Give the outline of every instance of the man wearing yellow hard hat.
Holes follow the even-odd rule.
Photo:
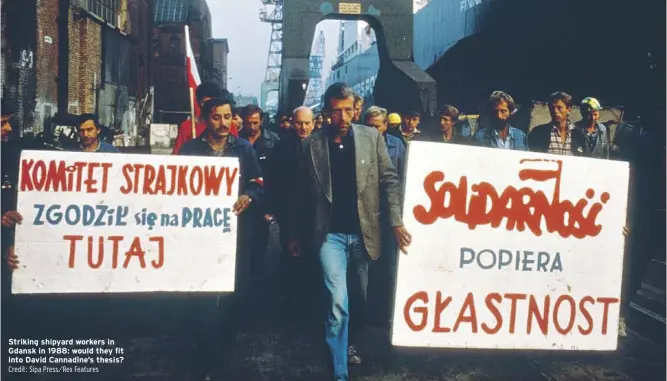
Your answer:
[[[397,128],[399,128],[401,124],[401,117],[398,113],[392,113],[388,115],[388,129]]]
[[[580,111],[583,119],[575,124],[576,133],[572,137],[577,140],[576,148],[573,152],[575,155],[596,158],[609,159],[610,155],[610,139],[607,128],[600,121],[600,111],[602,107],[599,101],[596,98],[588,97],[583,99],[580,105]]]

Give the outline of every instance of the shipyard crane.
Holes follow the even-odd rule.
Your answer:
[[[322,81],[322,66],[325,54],[325,36],[323,31],[320,31],[317,39],[315,40],[309,63],[310,68],[310,72],[309,76],[310,78],[308,90],[305,98],[304,105],[311,107],[318,104],[324,92]]]
[[[271,24],[271,32],[269,50],[267,60],[267,64],[264,82],[262,84],[260,106],[266,111],[273,114],[277,109],[277,98],[271,105],[267,104],[270,93],[278,93],[279,89],[281,65],[282,59],[282,36],[283,0],[261,0],[262,5],[259,16],[261,21]]]

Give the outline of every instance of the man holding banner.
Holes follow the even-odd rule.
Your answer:
[[[16,135],[10,122],[14,112],[10,105],[2,98],[0,108],[2,119],[2,137],[0,153],[2,158],[1,163],[2,186],[1,193],[2,254],[7,257],[7,261],[2,262],[2,307],[3,313],[2,320],[2,332],[8,336],[17,335],[17,324],[20,320],[16,318],[14,305],[11,296],[11,270],[18,266],[17,260],[14,254],[14,232],[16,224],[21,224],[23,218],[21,214],[16,211],[16,200],[19,171],[20,151],[16,141],[12,139]],[[7,359],[8,351],[7,339],[2,342],[2,354]],[[2,370],[2,379],[9,378],[8,369],[6,365]]]
[[[206,122],[197,116],[195,123],[195,136],[192,133],[192,120],[188,119],[184,121],[179,125],[177,137],[174,146],[172,154],[177,155],[183,145],[194,138],[196,136],[200,136],[206,129]],[[215,82],[205,82],[198,86],[195,93],[196,103],[199,109],[203,108],[204,103],[213,98],[220,98],[222,95],[222,90]],[[236,125],[232,124],[230,133],[235,136],[238,136]]]
[[[202,112],[207,128],[201,135],[185,144],[180,151],[180,155],[199,156],[239,157],[240,171],[240,178],[245,180],[240,187],[238,199],[234,206],[234,212],[238,217],[252,205],[256,205],[264,193],[262,172],[252,146],[246,140],[237,138],[230,133],[233,120],[231,104],[226,90],[222,90],[223,98],[214,98],[205,103]],[[237,285],[239,280],[244,281],[244,272],[249,270],[242,262],[248,258],[243,254],[239,259],[239,264],[237,274]],[[243,226],[240,220],[239,226]],[[245,231],[241,227],[239,231]],[[244,246],[240,243],[239,247]]]
[[[236,280],[235,293],[229,297],[222,299],[205,296],[192,300],[195,304],[192,313],[200,317],[207,316],[203,325],[193,317],[194,330],[199,343],[199,358],[210,380],[210,373],[219,366],[220,359],[224,357],[220,353],[221,347],[229,348],[228,342],[233,339],[235,333],[236,309],[240,292],[244,296],[248,292],[249,253],[243,250],[251,241],[250,219],[247,210],[252,205],[260,204],[263,193],[263,180],[260,166],[252,146],[245,140],[238,138],[230,134],[233,121],[232,108],[229,95],[226,90],[222,90],[222,97],[211,99],[202,106],[202,116],[206,124],[206,129],[201,135],[185,144],[180,151],[179,155],[226,157],[235,157],[239,159],[240,176],[241,180],[238,199],[233,207],[233,212],[240,217],[237,225],[240,233],[237,243]],[[223,324],[224,320],[224,331],[219,332]]]

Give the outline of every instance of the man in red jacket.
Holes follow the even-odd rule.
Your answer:
[[[202,134],[206,129],[206,124],[197,116],[195,123],[195,137],[192,133],[192,120],[189,118],[182,122],[179,126],[178,132],[172,154],[177,155],[181,148],[185,143]],[[195,97],[200,109],[203,108],[204,103],[213,98],[218,98],[222,97],[222,90],[216,82],[204,82],[197,87]],[[238,137],[238,127],[233,123],[230,132],[233,136]]]

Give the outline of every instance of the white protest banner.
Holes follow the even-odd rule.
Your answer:
[[[622,162],[433,143],[416,142],[409,145],[403,222],[413,236],[409,253],[399,257],[392,335],[392,345],[415,347],[531,349],[570,350],[612,350],[616,349],[624,244],[623,228],[625,224],[628,186],[628,163]]]
[[[18,191],[18,211],[23,215],[23,223],[16,228],[15,249],[21,267],[13,272],[12,293],[101,293],[106,292],[193,291],[224,292],[234,290],[237,229],[237,220],[231,209],[238,196],[239,178],[239,161],[235,158],[222,158],[38,151],[25,151],[21,157]]]

